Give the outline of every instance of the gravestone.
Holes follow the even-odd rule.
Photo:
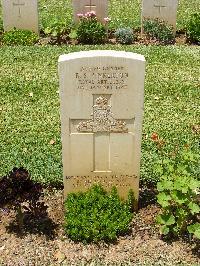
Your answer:
[[[98,19],[102,22],[104,22],[104,18],[108,16],[108,0],[73,0],[73,7],[74,21],[78,22],[78,18],[77,14],[84,14],[91,11],[95,11],[96,14]]]
[[[108,190],[116,186],[122,198],[126,198],[130,189],[133,189],[136,199],[138,198],[140,162],[144,91],[145,60],[143,56],[129,52],[115,51],[95,51],[79,52],[59,56],[59,63],[61,114],[62,146],[62,151],[64,178],[65,196],[71,192],[83,191],[89,188],[93,183],[100,183]]]
[[[173,26],[174,32],[175,34],[176,30],[176,21],[178,4],[178,0],[143,0],[142,3],[142,21],[144,21],[146,19],[157,19],[165,21],[167,24]]]
[[[8,31],[14,29],[12,28],[21,29],[25,29],[33,31],[38,34],[39,33],[38,22],[38,4],[37,0],[2,0],[3,17],[4,31]]]

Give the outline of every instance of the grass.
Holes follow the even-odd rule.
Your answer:
[[[145,85],[145,112],[143,130],[141,175],[146,180],[153,178],[153,166],[159,157],[155,146],[149,137],[156,131],[164,141],[168,150],[173,150],[176,145],[182,147],[187,144],[198,153],[199,137],[192,132],[192,126],[199,123],[200,112],[199,107],[199,72],[200,68],[198,62],[200,51],[200,47],[174,46],[145,46],[141,45],[129,46],[116,46],[107,45],[103,46],[54,46],[12,47],[0,46],[0,69],[1,73],[0,86],[0,130],[1,134],[0,149],[0,176],[6,175],[14,167],[22,166],[28,169],[34,179],[45,183],[62,181],[61,145],[60,136],[59,101],[58,88],[57,59],[60,54],[91,49],[111,49],[124,50],[140,53],[146,57],[147,63]],[[140,11],[141,7],[140,0],[109,0],[109,16],[113,19],[109,27],[113,28],[127,26],[136,28],[140,27]],[[72,21],[71,0],[40,0],[39,4],[40,24],[41,30],[50,25],[56,18],[66,22],[70,28]],[[190,14],[195,11],[200,11],[200,0],[180,0],[176,27],[180,30],[185,28]],[[0,22],[0,27],[2,30],[2,16]],[[51,140],[55,140],[55,144],[50,144]],[[2,11],[0,5],[0,17]]]
[[[142,0],[109,0],[109,17],[113,18],[109,27],[115,28],[124,26],[137,28],[140,27],[141,2]],[[60,1],[52,0],[39,0],[39,12],[41,28],[43,29],[49,25],[56,18],[63,21],[66,21],[69,26],[72,21],[72,11],[71,0],[58,0]],[[195,11],[195,12],[200,11],[200,0],[179,0],[179,4],[177,20],[177,29],[183,29],[185,28],[190,14]],[[0,20],[0,28],[2,28],[2,17]],[[1,17],[1,5],[0,3],[0,17]]]
[[[155,147],[149,136],[156,131],[165,142],[168,149],[173,150],[176,145],[182,147],[187,144],[196,152],[199,153],[199,135],[192,133],[192,126],[199,123],[200,112],[199,107],[199,74],[200,68],[198,63],[200,51],[200,47],[190,46],[148,46],[138,45],[132,46],[106,45],[104,46],[52,46],[14,47],[1,46],[0,51],[0,70],[1,74],[0,85],[0,97],[1,101],[0,118],[0,130],[1,134],[0,149],[0,176],[6,175],[14,167],[24,166],[31,174],[34,179],[44,183],[55,182],[62,182],[62,174],[61,151],[59,105],[57,63],[59,54],[92,49],[113,49],[130,51],[143,54],[147,61],[145,85],[145,110],[143,130],[141,178],[146,179],[153,178],[153,166],[159,157]],[[51,140],[55,140],[55,144],[50,144]]]

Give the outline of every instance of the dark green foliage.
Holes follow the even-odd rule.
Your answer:
[[[111,193],[107,193],[101,186],[95,185],[90,189],[86,192],[82,193],[82,192],[76,194],[74,193],[69,194],[66,200],[65,205],[66,212],[65,217],[65,228],[66,232],[71,239],[75,241],[92,242],[90,241],[97,242],[102,240],[107,241],[115,241],[120,234],[127,233],[132,217],[132,209],[133,195],[134,194],[130,193],[128,202],[123,202],[119,197],[116,188],[112,189]]]
[[[80,20],[77,27],[77,37],[78,41],[84,44],[103,44],[106,38],[106,29],[104,25],[100,22],[97,20],[96,15],[93,15],[89,16],[83,16]]]
[[[116,30],[115,35],[117,42],[118,42],[122,44],[131,44],[133,41],[134,40],[133,31],[131,28],[120,28]]]
[[[161,181],[157,183],[157,188],[159,192],[158,197],[158,202],[162,208],[162,213],[157,218],[158,223],[161,224],[161,233],[165,235],[170,233],[176,235],[182,234],[188,230],[191,234],[192,232],[196,237],[200,238],[199,229],[200,221],[198,216],[200,212],[200,204],[198,196],[200,188],[200,181],[196,178],[194,178],[190,170],[189,164],[195,161],[199,163],[199,155],[193,155],[191,152],[183,153],[182,159],[183,160],[176,164],[172,164],[171,161],[166,160],[163,164],[159,166],[158,170],[161,174]]]
[[[170,43],[172,43],[174,40],[173,27],[169,25],[168,25],[163,21],[161,21],[157,19],[154,20],[150,19],[145,19],[143,23],[143,28],[144,32],[149,38],[154,39],[165,44]]]
[[[5,45],[22,45],[29,46],[35,44],[38,40],[39,39],[38,35],[31,31],[27,30],[21,30],[13,29],[13,30],[6,32],[3,34],[2,41]]]
[[[193,42],[200,42],[200,13],[195,13],[191,15],[189,21],[187,28],[187,35],[189,40]]]

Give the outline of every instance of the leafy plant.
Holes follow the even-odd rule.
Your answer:
[[[157,183],[157,188],[159,192],[157,197],[158,201],[162,208],[162,212],[157,218],[158,223],[161,224],[161,233],[165,235],[171,233],[177,235],[184,233],[188,230],[190,233],[194,233],[199,238],[199,218],[198,216],[200,212],[199,197],[200,181],[196,178],[191,175],[190,168],[188,163],[189,159],[199,158],[199,156],[192,156],[192,152],[184,152],[183,157],[183,161],[176,164],[171,163],[169,159],[162,162],[164,163],[158,167],[158,171],[161,175],[161,181]]]
[[[200,42],[200,13],[195,13],[191,15],[187,26],[187,36],[190,41],[195,42]]]
[[[14,168],[12,172],[10,173],[9,177],[4,177],[0,182],[0,207],[4,207],[13,208],[17,213],[17,218],[19,226],[22,231],[23,227],[24,215],[28,213],[36,217],[41,217],[46,216],[47,212],[47,206],[41,200],[43,196],[42,187],[40,183],[35,183],[31,180],[29,175],[27,171],[22,168],[18,169]]]
[[[102,23],[98,21],[96,15],[94,11],[90,11],[92,12],[88,12],[84,15],[82,14],[78,14],[80,20],[78,24],[76,34],[77,32],[77,38],[79,42],[86,44],[99,44],[104,43],[104,42],[106,38],[106,28]]]
[[[123,234],[127,232],[129,228],[129,224],[132,218],[133,196],[132,192],[129,193],[129,197],[127,201],[123,202],[118,195],[117,190],[114,186],[111,192],[107,193],[100,185],[94,185],[92,188],[85,192],[73,193],[69,194],[66,200],[65,205],[65,228],[66,232],[71,239],[75,241],[91,242],[92,241],[97,242],[101,240],[110,241],[116,240],[118,235]]]
[[[200,238],[200,223],[197,223],[193,224],[189,226],[188,225],[188,229],[189,233],[194,234],[194,236],[198,238],[199,240]]]
[[[134,38],[133,34],[133,30],[130,28],[120,28],[116,30],[115,35],[116,38],[119,43],[124,44],[130,44],[132,43]]]
[[[38,35],[37,34],[33,32],[28,30],[14,29],[10,31],[4,33],[2,38],[2,42],[7,45],[25,45],[29,46],[35,44],[39,39]]]
[[[49,22],[48,27],[47,26],[44,30],[44,33],[48,35],[52,35],[54,37],[60,38],[61,36],[67,32],[67,26],[65,22],[60,20],[61,19],[54,19],[53,21]]]
[[[165,22],[158,19],[153,19],[155,20],[149,19],[145,19],[143,23],[143,28],[144,32],[149,38],[157,40],[160,42],[165,43],[171,43],[174,41],[174,37],[173,28],[172,26],[166,24]]]

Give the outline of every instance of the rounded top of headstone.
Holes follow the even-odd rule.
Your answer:
[[[143,55],[135,53],[122,51],[108,50],[92,50],[88,51],[83,51],[77,52],[61,55],[60,56],[58,61],[61,62],[67,61],[69,60],[85,58],[100,57],[109,57],[120,58],[131,59],[145,62],[145,59]]]

